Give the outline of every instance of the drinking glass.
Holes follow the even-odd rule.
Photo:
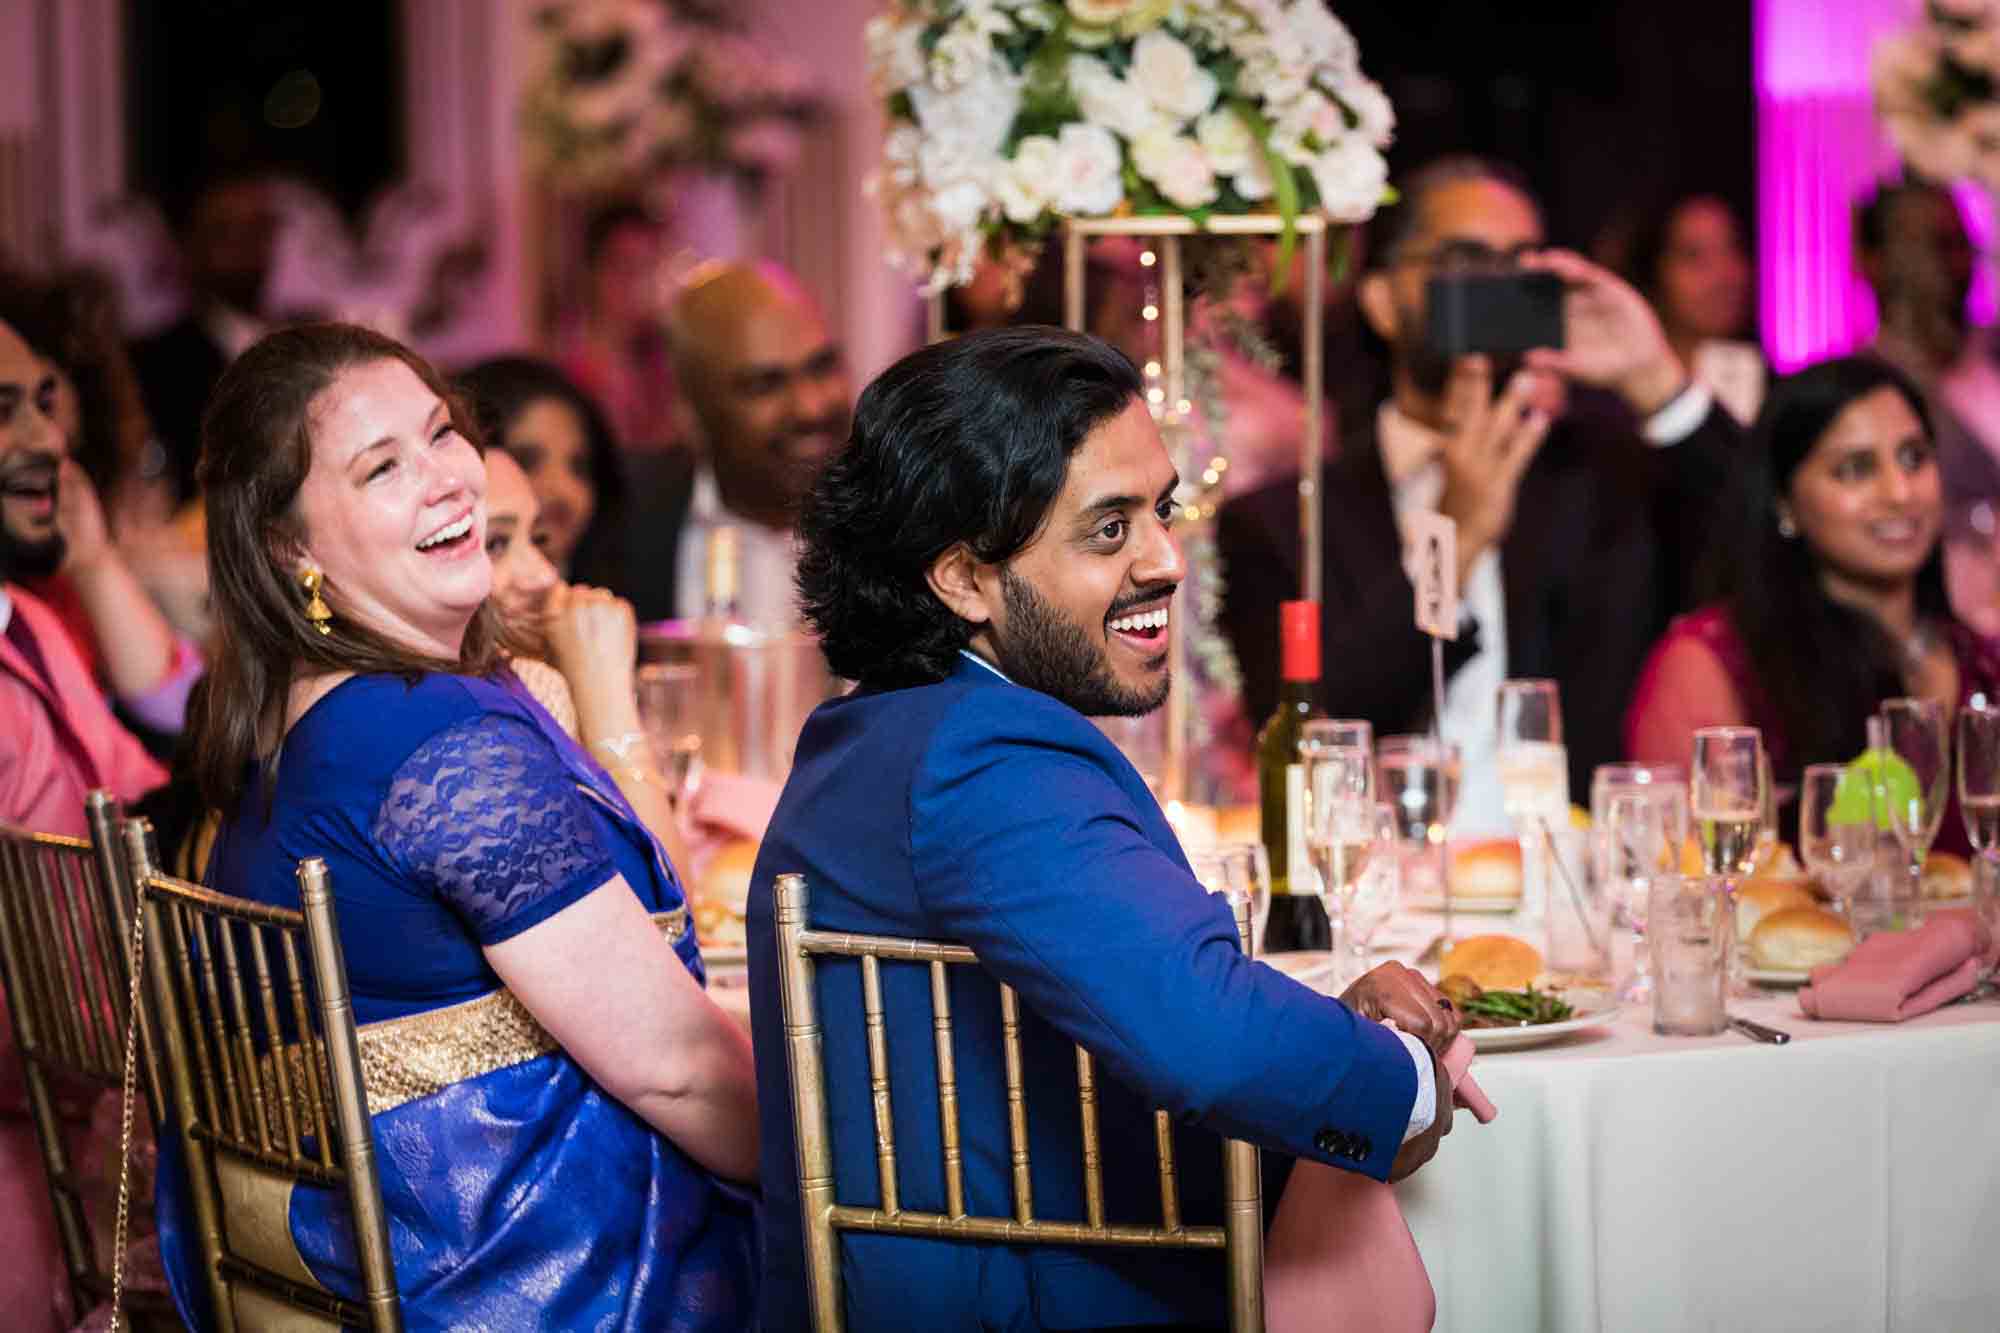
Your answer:
[[[1505,680],[1498,690],[1498,736],[1497,765],[1507,814],[1521,824],[1539,817],[1556,823],[1567,817],[1569,798],[1558,686],[1552,679]]]
[[[1365,720],[1323,719],[1309,719],[1303,723],[1298,744],[1299,757],[1302,763],[1310,754],[1324,748],[1358,748],[1372,753],[1374,743],[1372,724]]]
[[[1592,826],[1599,834],[1597,842],[1597,872],[1602,879],[1614,876],[1602,835],[1607,826],[1611,799],[1620,794],[1637,793],[1658,807],[1661,830],[1672,855],[1661,867],[1662,872],[1678,869],[1681,850],[1688,835],[1688,781],[1685,767],[1679,764],[1633,762],[1599,765],[1593,772],[1591,799]]]
[[[1621,988],[1620,1000],[1641,1001],[1651,996],[1651,975],[1645,938],[1648,896],[1653,878],[1676,872],[1685,816],[1684,795],[1671,788],[1650,786],[1615,788],[1607,792],[1602,811],[1594,823],[1600,857],[1599,876],[1601,891],[1611,900],[1617,921],[1630,930],[1633,944],[1632,972]],[[1675,797],[1663,802],[1662,795]]]
[[[1799,821],[1800,854],[1808,870],[1845,913],[1865,886],[1873,870],[1878,839],[1873,800],[1866,800],[1861,811],[1843,809],[1839,800],[1844,783],[1852,805],[1858,791],[1872,796],[1873,782],[1866,769],[1838,764],[1808,765],[1802,775]]]
[[[1311,797],[1307,844],[1317,871],[1332,934],[1336,990],[1341,990],[1365,969],[1365,943],[1394,908],[1398,878],[1395,865],[1396,823],[1394,808],[1384,803],[1344,796],[1322,797],[1329,784],[1314,785],[1314,770],[1323,766],[1314,760],[1306,776]],[[1355,971],[1356,953],[1362,953],[1360,971]]]
[[[1884,701],[1880,709],[1889,749],[1909,767],[1915,781],[1903,790],[1886,788],[1889,827],[1908,859],[1908,883],[1895,888],[1894,897],[1921,900],[1922,867],[1940,826],[1947,799],[1949,771],[1949,743],[1944,706],[1939,701],[1901,697]]]
[[[1398,859],[1412,871],[1407,881],[1437,895],[1445,910],[1444,934],[1449,938],[1453,924],[1448,872],[1448,832],[1455,809],[1463,770],[1459,746],[1428,736],[1407,735],[1384,738],[1376,749],[1376,793],[1392,807],[1400,842]]]
[[[2000,839],[2000,710],[1979,697],[1958,713],[1957,785],[1968,839],[1976,853],[1984,855],[1995,851]]]
[[[1754,869],[1759,831],[1763,820],[1768,774],[1759,730],[1749,727],[1715,727],[1696,730],[1693,749],[1691,787],[1692,815],[1702,850],[1705,875],[1749,875]]]
[[[1734,912],[1723,877],[1662,875],[1651,880],[1646,911],[1648,944],[1652,968],[1654,1031],[1667,1035],[1713,1035],[1723,1031],[1727,1022],[1724,1001],[1734,929]]]
[[[698,783],[701,732],[697,709],[697,668],[688,663],[640,665],[636,677],[636,700],[641,726],[661,767],[668,792],[678,798],[685,796]]]
[[[1189,854],[1188,859],[1196,879],[1212,893],[1220,893],[1232,904],[1242,900],[1249,904],[1251,916],[1251,938],[1248,952],[1253,956],[1261,954],[1264,929],[1271,903],[1269,865],[1266,850],[1261,843],[1237,842],[1221,844]]]

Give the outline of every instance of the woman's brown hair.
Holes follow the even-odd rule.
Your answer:
[[[251,762],[274,760],[283,736],[285,706],[294,681],[333,672],[400,675],[413,680],[426,673],[484,675],[497,669],[509,644],[490,600],[472,617],[457,661],[431,657],[376,633],[341,612],[341,589],[329,582],[322,593],[334,612],[329,633],[321,635],[305,615],[306,598],[291,563],[305,539],[295,501],[312,465],[311,405],[345,370],[385,360],[399,360],[446,403],[455,428],[476,440],[468,414],[432,367],[404,345],[360,326],[328,323],[299,326],[273,333],[246,350],[224,373],[204,414],[198,473],[207,516],[208,568],[219,640],[210,675],[192,716],[196,775],[210,807],[232,812],[242,796]]]

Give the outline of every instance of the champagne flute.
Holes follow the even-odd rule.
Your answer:
[[[684,799],[698,782],[701,735],[697,709],[697,668],[689,663],[641,665],[636,674],[636,702],[641,724],[657,760],[662,766],[666,789],[677,801]]]
[[[1802,774],[1799,821],[1800,854],[1807,868],[1845,914],[1873,871],[1878,838],[1872,799],[1865,802],[1858,818],[1839,801],[1844,784],[1851,804],[1857,791],[1868,791],[1872,797],[1872,779],[1865,769],[1838,764],[1809,764]]]
[[[1968,838],[1975,852],[1983,856],[1993,853],[2000,844],[2000,710],[1978,696],[1958,713],[1958,745],[1956,769],[1958,793]]]
[[[1566,753],[1563,746],[1562,718],[1557,683],[1546,679],[1505,680],[1498,690],[1498,740],[1497,763],[1506,813],[1523,826],[1536,818],[1558,823],[1567,817],[1569,800]]]
[[[1908,858],[1908,882],[1896,896],[1920,901],[1923,865],[1942,820],[1947,798],[1949,771],[1949,742],[1944,706],[1940,701],[1911,698],[1884,700],[1879,711],[1886,731],[1889,749],[1909,768],[1915,781],[1905,789],[1890,790],[1887,811],[1891,830]]]
[[[1661,801],[1662,791],[1634,786],[1609,791],[1597,827],[1602,857],[1600,872],[1603,891],[1612,898],[1614,913],[1632,930],[1634,943],[1633,972],[1620,991],[1621,1000],[1642,1001],[1651,997],[1651,980],[1645,940],[1647,902],[1653,878],[1678,870],[1678,851],[1683,834],[1678,831],[1686,816],[1680,800]]]
[[[1703,852],[1704,875],[1730,877],[1748,875],[1754,869],[1759,831],[1763,820],[1768,770],[1764,761],[1761,734],[1756,728],[1727,726],[1698,729],[1694,739],[1691,786],[1692,815]]]
[[[1247,901],[1251,914],[1251,938],[1246,952],[1252,957],[1261,953],[1263,935],[1271,904],[1270,875],[1267,851],[1260,842],[1225,843],[1188,854],[1188,861],[1196,879],[1210,892],[1222,894],[1228,902]]]
[[[1380,861],[1392,860],[1396,825],[1392,808],[1352,794],[1344,761],[1335,758],[1311,760],[1307,780],[1312,797],[1308,828],[1308,850],[1319,873],[1319,882],[1331,929],[1336,993],[1352,980],[1354,913],[1365,879]],[[1372,913],[1376,904],[1371,900],[1366,907]]]

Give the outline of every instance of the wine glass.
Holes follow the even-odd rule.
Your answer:
[[[1453,925],[1448,866],[1447,834],[1456,808],[1462,774],[1462,760],[1458,745],[1429,736],[1407,735],[1384,738],[1376,749],[1377,794],[1391,806],[1398,829],[1399,861],[1421,870],[1413,881],[1426,885],[1441,900],[1445,915],[1443,934],[1449,940]],[[1403,855],[1405,847],[1414,854]]]
[[[1634,786],[1609,790],[1596,825],[1601,856],[1600,869],[1602,891],[1612,899],[1614,914],[1633,931],[1634,951],[1633,972],[1619,993],[1621,1000],[1642,1001],[1650,997],[1651,983],[1645,940],[1647,900],[1653,878],[1677,872],[1685,809],[1680,799],[1662,800],[1663,790]]]
[[[1979,696],[1958,713],[1957,787],[1966,831],[1974,851],[1983,856],[1994,852],[2000,841],[2000,710]]]
[[[1803,771],[1800,795],[1799,832],[1800,855],[1808,869],[1845,914],[1873,871],[1878,836],[1874,810],[1872,777],[1865,769],[1838,764],[1814,764]]]
[[[1298,756],[1303,763],[1311,754],[1325,748],[1356,748],[1371,752],[1373,748],[1373,725],[1366,720],[1315,718],[1303,722],[1298,743]]]
[[[1519,679],[1504,681],[1498,691],[1498,740],[1497,765],[1507,815],[1521,823],[1539,818],[1559,823],[1567,816],[1569,799],[1559,691],[1555,680]]]
[[[701,737],[697,706],[697,668],[689,664],[655,664],[640,665],[636,675],[636,702],[640,721],[656,759],[662,766],[667,791],[678,799],[690,792],[698,781]]]
[[[1376,934],[1397,909],[1402,878],[1394,807],[1385,802],[1374,802],[1372,822],[1376,848],[1359,876],[1342,887],[1339,920],[1346,939],[1344,972],[1337,975],[1337,984],[1342,990],[1369,970],[1371,945]]]
[[[1251,936],[1247,951],[1252,957],[1260,954],[1271,901],[1269,864],[1266,850],[1260,842],[1223,843],[1188,854],[1188,861],[1197,881],[1212,893],[1220,893],[1231,903],[1247,901],[1251,914]]]
[[[1746,876],[1754,870],[1759,832],[1763,820],[1768,777],[1760,731],[1751,727],[1724,726],[1698,729],[1694,738],[1691,786],[1692,815],[1703,852],[1704,874],[1711,876]]]
[[[1591,799],[1592,826],[1597,832],[1597,872],[1601,878],[1612,875],[1602,834],[1607,824],[1610,800],[1619,793],[1633,792],[1645,795],[1659,807],[1663,833],[1673,853],[1667,869],[1677,869],[1688,828],[1688,781],[1685,767],[1679,764],[1630,762],[1599,765],[1593,772]]]
[[[1344,988],[1350,978],[1353,944],[1351,910],[1360,898],[1363,884],[1375,862],[1393,859],[1396,831],[1394,811],[1387,805],[1354,794],[1347,759],[1338,754],[1316,756],[1308,762],[1307,782],[1309,795],[1307,846],[1316,870],[1331,929],[1336,991]],[[1368,911],[1373,912],[1376,895],[1371,895]]]
[[[1931,699],[1899,698],[1884,701],[1879,709],[1890,751],[1909,768],[1912,782],[1901,784],[1884,783],[1889,827],[1908,858],[1908,882],[1894,896],[1920,900],[1923,865],[1940,826],[1947,799],[1949,769],[1949,742],[1943,703]]]

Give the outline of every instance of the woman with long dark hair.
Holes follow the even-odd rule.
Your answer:
[[[1954,708],[1973,693],[2000,688],[2000,654],[1952,615],[1946,599],[1939,548],[1943,501],[1926,408],[1916,387],[1898,371],[1869,357],[1825,361],[1777,382],[1757,422],[1740,479],[1735,516],[1720,538],[1709,580],[1715,599],[1676,621],[1653,650],[1639,680],[1626,721],[1627,749],[1634,759],[1687,762],[1697,727],[1743,723],[1761,728],[1778,785],[1795,784],[1804,764],[1850,760],[1865,747],[1865,720],[1885,697],[1917,696],[1941,699]],[[1961,821],[1946,817],[1939,845],[1963,851]]]
[[[210,804],[223,812],[209,877],[224,892],[295,908],[294,864],[315,855],[329,864],[363,1045],[430,1078],[386,1081],[370,1104],[375,1132],[396,1149],[378,1154],[407,1326],[740,1329],[755,1321],[757,1242],[746,1183],[757,1171],[757,1113],[747,1033],[709,1000],[678,874],[616,785],[530,697],[504,663],[513,647],[491,601],[483,464],[448,388],[414,352],[362,328],[321,324],[276,332],[252,347],[224,374],[206,414],[201,469],[221,651],[196,722],[198,772]],[[335,1196],[301,1187],[290,1203],[292,1243],[321,1284],[340,1292],[354,1281],[331,1238]],[[191,1327],[205,1327],[187,1212],[163,1169],[161,1245]]]

